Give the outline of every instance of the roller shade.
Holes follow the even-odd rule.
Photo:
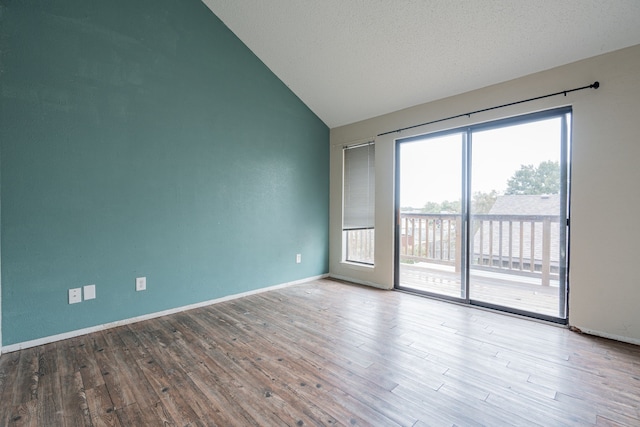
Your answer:
[[[346,147],[344,150],[344,171],[343,230],[371,229],[374,228],[375,177],[375,146],[372,142],[365,145],[360,145],[353,147]]]

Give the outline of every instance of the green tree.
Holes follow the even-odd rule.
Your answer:
[[[528,195],[551,194],[558,194],[560,189],[560,169],[559,162],[555,161],[543,161],[536,168],[532,165],[521,165],[521,168],[508,180],[507,185],[506,195]]]
[[[498,194],[496,190],[492,190],[488,193],[482,192],[476,192],[473,194],[472,207],[472,212],[475,214],[485,214],[489,213],[497,198]]]
[[[456,213],[460,212],[460,201],[450,201],[446,200],[440,203],[432,202],[427,202],[422,209],[422,212],[427,213],[432,213],[436,214],[445,213]]]
[[[460,200],[452,201],[451,201],[446,200],[441,203],[441,207],[440,212],[443,213],[456,213],[460,212],[461,208],[461,204]]]
[[[428,201],[422,209],[423,213],[440,213],[441,209],[441,207],[440,203],[439,203]]]

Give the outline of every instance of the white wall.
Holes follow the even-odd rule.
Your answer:
[[[571,189],[570,267],[569,322],[584,331],[640,344],[640,283],[637,272],[640,260],[640,119],[640,45],[632,47],[460,95],[410,108],[331,130],[330,275],[383,288],[393,288],[393,272],[394,139],[562,106],[571,105],[573,109],[573,147]],[[591,89],[532,102],[414,129],[376,139],[376,218],[375,267],[370,268],[341,263],[342,145],[375,136],[380,133],[492,106],[591,84],[597,80],[601,85],[598,90]]]

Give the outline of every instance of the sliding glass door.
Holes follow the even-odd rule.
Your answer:
[[[462,252],[463,184],[461,159],[463,155],[465,133],[456,132],[411,140],[407,140],[398,147],[400,181],[402,185],[399,193],[401,210],[398,239],[399,255],[399,274],[403,285],[413,289],[459,299],[466,299],[466,287],[461,266]]]
[[[566,213],[566,175],[563,136],[563,116],[543,120],[477,130],[473,134],[471,164],[471,194],[485,203],[470,203],[471,235],[469,273],[470,298],[491,305],[508,307],[518,310],[556,317],[563,317],[564,298],[559,285],[560,262],[565,252],[560,250],[563,243],[566,220],[560,221]]]
[[[570,109],[561,109],[478,125],[450,132],[407,138],[397,142],[397,167],[396,288],[561,322],[566,318],[566,281],[568,206],[569,129]]]

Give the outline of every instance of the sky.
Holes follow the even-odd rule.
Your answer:
[[[507,181],[523,165],[533,165],[537,167],[542,161],[559,161],[561,148],[560,143],[561,118],[554,118],[496,129],[474,132],[472,143],[472,192],[497,190],[498,194],[503,194],[507,187]],[[400,206],[405,207],[421,208],[428,202],[440,203],[445,200],[453,201],[461,198],[462,180],[461,176],[462,142],[462,133],[438,137],[430,137],[401,144],[400,153]]]

